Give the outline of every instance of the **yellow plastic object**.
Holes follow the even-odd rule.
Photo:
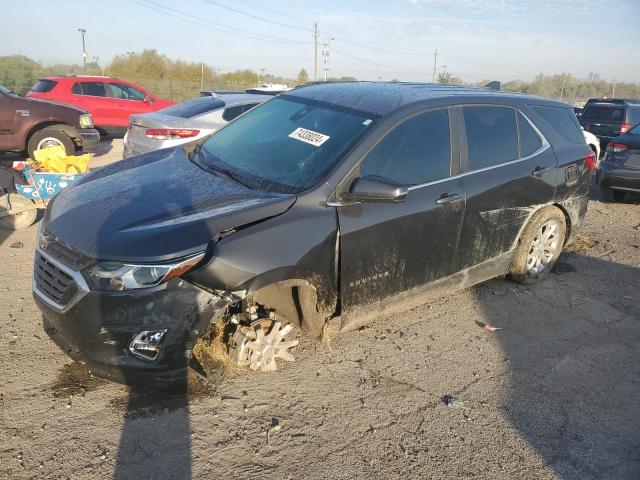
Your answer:
[[[41,171],[56,173],[67,173],[69,174],[84,173],[88,170],[88,165],[90,158],[88,154],[84,154],[80,156],[67,156],[63,146],[53,146],[47,148],[39,149],[34,151],[35,162]]]

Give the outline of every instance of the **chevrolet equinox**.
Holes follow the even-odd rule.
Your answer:
[[[303,86],[280,95],[247,112],[211,136],[194,143],[136,156],[93,172],[55,197],[48,207],[38,234],[32,287],[48,335],[72,357],[86,364],[93,373],[119,382],[163,385],[185,378],[190,366],[207,373],[197,345],[219,346],[230,363],[260,371],[274,370],[278,362],[292,360],[298,332],[317,338],[328,329],[344,329],[425,301],[430,297],[505,275],[519,283],[533,283],[548,275],[564,246],[573,239],[583,222],[595,156],[586,144],[573,110],[567,104],[536,97],[491,90],[421,84],[355,82]]]

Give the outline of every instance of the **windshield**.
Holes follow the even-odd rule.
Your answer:
[[[194,159],[208,165],[214,170],[223,170],[255,189],[288,193],[297,193],[313,186],[335,165],[342,155],[373,124],[373,119],[362,113],[324,104],[280,97],[269,101],[257,107],[230,123],[206,141]]]
[[[0,86],[0,93],[1,93],[8,96],[18,96],[16,93],[5,87],[1,85]]]

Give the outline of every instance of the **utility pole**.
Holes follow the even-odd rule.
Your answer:
[[[435,83],[436,79],[437,62],[438,50],[436,49],[434,53],[434,59],[433,70],[432,83]]]
[[[561,90],[560,101],[564,100],[563,99],[564,92],[565,88],[566,78],[566,74],[563,74],[563,81]]]
[[[201,63],[201,77],[200,88],[200,92],[204,91],[203,85],[204,81],[204,63]]]
[[[615,94],[616,84],[617,82],[615,76],[613,80],[612,93],[612,98],[615,98]]]
[[[329,47],[330,43],[328,43],[332,40],[336,40],[332,36],[331,38],[327,38],[323,43],[323,50],[322,54],[324,58],[324,82],[327,82],[327,76],[329,68],[329,58],[330,54]]]
[[[77,28],[77,32],[78,31],[81,33],[82,39],[82,54],[83,60],[84,72],[86,75],[87,65],[87,55],[85,45],[85,39],[86,29],[84,28]]]
[[[317,81],[317,65],[318,47],[318,43],[319,33],[318,24],[317,20],[314,24],[314,30],[313,34],[314,38],[314,81]]]
[[[266,69],[264,68],[260,68],[261,75],[259,77],[259,82],[257,83],[262,84],[260,83],[264,82],[265,74]]]

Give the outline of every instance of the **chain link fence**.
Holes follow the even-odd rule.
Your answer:
[[[246,82],[224,82],[206,81],[202,82],[199,78],[191,81],[181,80],[176,80],[169,78],[122,77],[119,79],[128,81],[140,86],[158,97],[176,102],[199,96],[200,91],[223,90],[242,91],[258,86],[254,83]],[[39,78],[56,75],[46,74],[38,74],[31,71],[11,70],[0,70],[0,85],[20,95],[25,95],[37,82]]]

